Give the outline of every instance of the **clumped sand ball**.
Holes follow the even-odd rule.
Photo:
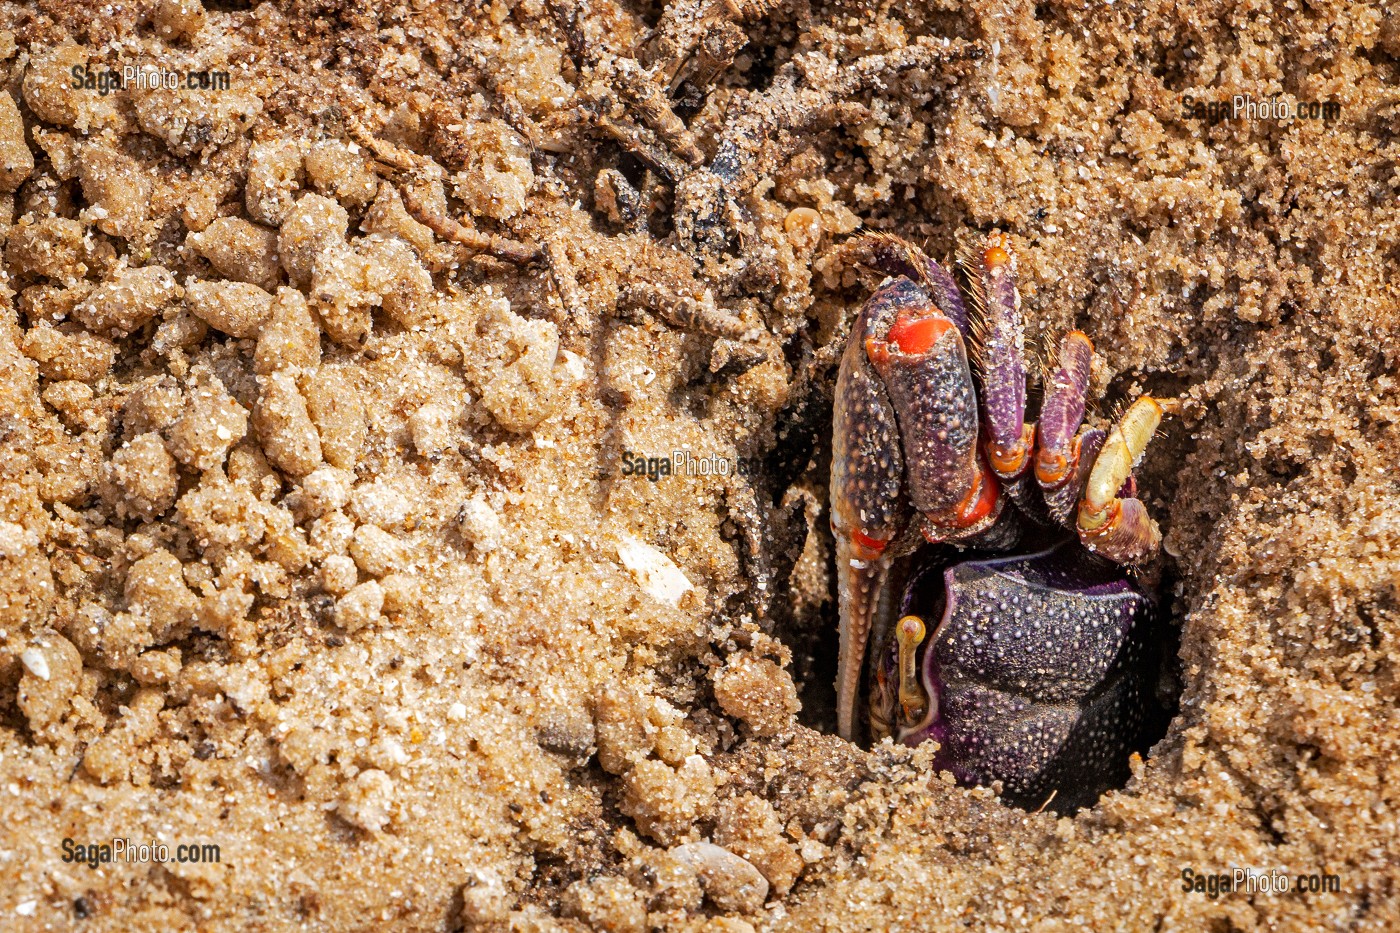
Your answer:
[[[745,654],[733,655],[714,676],[715,697],[726,713],[742,721],[756,736],[771,736],[791,728],[794,717],[800,707],[795,686],[788,672],[769,659]]]

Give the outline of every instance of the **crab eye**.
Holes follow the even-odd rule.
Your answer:
[[[901,725],[907,728],[917,724],[929,710],[930,700],[921,683],[917,661],[918,648],[926,639],[926,626],[918,615],[906,615],[897,622],[895,633],[897,643],[898,695],[901,713]]]

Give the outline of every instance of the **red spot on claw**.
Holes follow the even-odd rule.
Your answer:
[[[916,355],[928,352],[942,335],[946,331],[952,326],[951,321],[937,312],[932,315],[924,317],[915,317],[912,312],[902,311],[889,331],[889,340],[897,345],[902,353]]]

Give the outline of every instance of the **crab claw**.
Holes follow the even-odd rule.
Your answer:
[[[951,320],[921,294],[902,305],[883,338],[874,335],[866,339],[866,354],[883,381],[897,417],[904,452],[909,498],[920,514],[924,537],[933,542],[963,539],[988,528],[998,516],[1001,508],[998,479],[983,460],[978,446],[979,428],[976,395],[962,334]]]
[[[958,328],[966,338],[970,336],[970,319],[954,277],[937,262],[912,243],[887,233],[868,233],[854,241],[852,248],[859,254],[863,262],[890,276],[902,276],[920,284],[932,298],[935,304]]]
[[[1143,505],[1132,493],[1132,471],[1154,434],[1164,415],[1181,411],[1179,402],[1141,396],[1123,415],[1108,434],[1089,474],[1078,509],[1077,524],[1080,539],[1088,549],[1120,564],[1138,564],[1150,558],[1160,545],[1160,530]]]
[[[884,383],[866,355],[867,340],[888,330],[899,309],[912,302],[927,302],[927,296],[914,283],[898,278],[877,291],[861,310],[842,358],[834,397],[831,490],[831,524],[836,543],[840,622],[838,674],[838,732],[843,738],[854,739],[855,715],[863,658],[891,559],[888,549],[907,521],[902,491],[904,470],[897,419]]]

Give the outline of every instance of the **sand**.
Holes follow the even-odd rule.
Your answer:
[[[0,4],[0,231],[4,241],[0,372],[0,929],[842,930],[873,929],[1392,929],[1400,924],[1397,525],[1400,27],[1370,4],[940,4],[618,5],[611,2],[223,4]],[[844,247],[860,230],[898,233],[948,258],[995,228],[1012,237],[1032,342],[1083,328],[1103,359],[1101,417],[1144,390],[1183,399],[1139,470],[1146,501],[1164,528],[1163,589],[1179,636],[1179,712],[1124,788],[1073,816],[1023,812],[933,774],[927,749],[853,747],[833,734],[834,602],[826,497],[834,350],[875,279]],[[1233,97],[1305,107],[1217,120]],[[165,68],[179,88],[118,81],[123,67]],[[171,861],[128,861],[113,843],[166,847]],[[643,66],[677,76],[674,113]],[[1233,889],[1236,868],[1263,873]]]

